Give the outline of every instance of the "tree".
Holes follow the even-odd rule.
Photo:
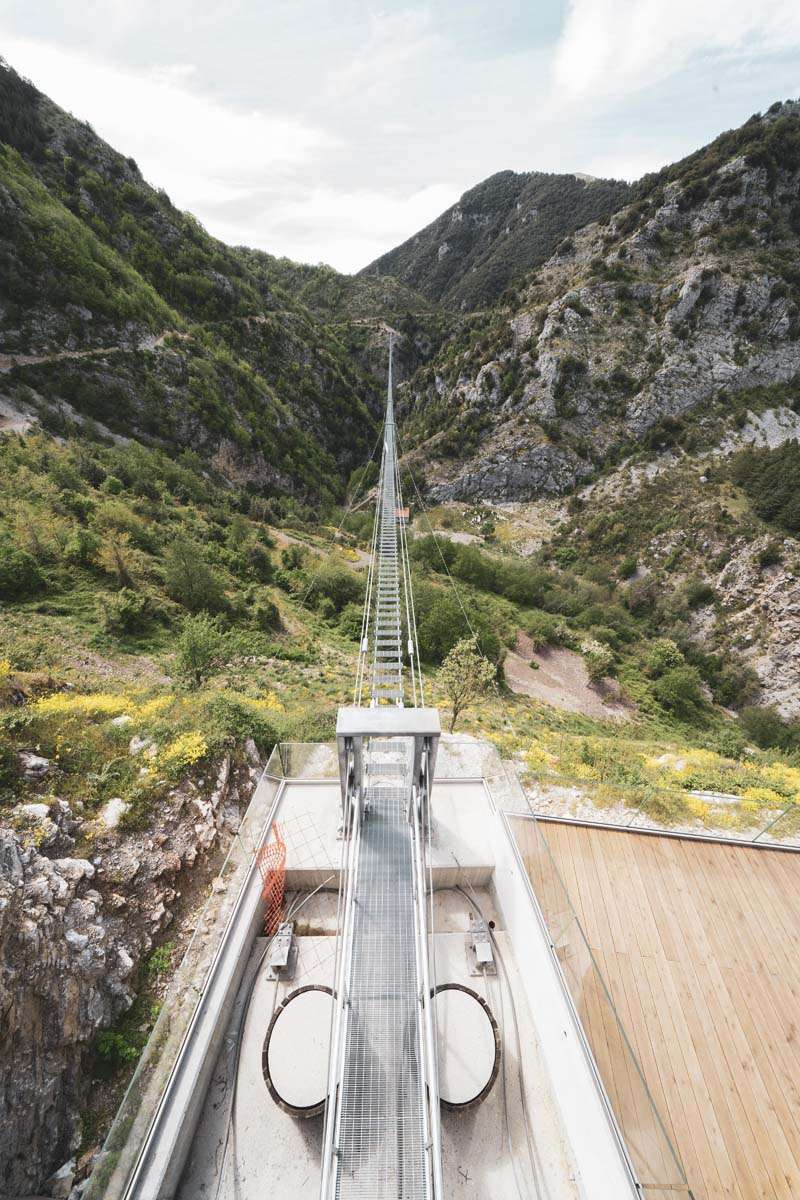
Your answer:
[[[204,610],[211,612],[221,611],[226,605],[223,582],[203,558],[201,547],[189,539],[179,535],[169,546],[165,555],[164,570],[165,587],[169,596],[193,612]]]
[[[433,597],[433,603],[428,607],[423,603],[417,604],[417,630],[420,656],[424,660],[435,664],[441,663],[459,640],[459,633],[466,634],[468,629],[467,623],[456,599],[446,592],[437,591]],[[420,589],[416,589],[419,599],[424,600]]]
[[[225,659],[225,638],[219,627],[216,619],[205,613],[200,613],[185,619],[177,645],[176,669],[178,676],[185,680],[190,687],[199,687]]]
[[[684,665],[666,670],[652,685],[653,692],[660,705],[679,719],[688,720],[698,715],[704,706],[704,701],[701,678],[696,668],[688,665]]]
[[[0,600],[14,599],[28,595],[38,590],[43,584],[42,576],[38,565],[32,555],[17,545],[9,538],[3,537],[0,541]]]
[[[647,656],[647,669],[651,676],[658,677],[662,675],[667,671],[683,666],[685,662],[684,656],[680,649],[674,641],[668,638],[657,638],[651,644]]]
[[[586,639],[581,646],[581,650],[589,679],[592,684],[599,684],[614,668],[614,657],[609,647],[593,639]]]
[[[439,670],[437,678],[439,684],[445,692],[451,704],[452,713],[449,731],[453,732],[458,716],[493,684],[496,672],[492,663],[479,652],[477,636],[473,636],[459,640],[448,653]]]
[[[748,740],[763,749],[775,748],[790,749],[794,740],[792,727],[782,719],[776,707],[750,705],[743,708],[740,714],[740,722],[743,733]]]

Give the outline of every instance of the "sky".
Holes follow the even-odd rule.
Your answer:
[[[0,56],[138,164],[145,176],[225,242],[254,246],[304,262],[326,262],[343,271],[356,271],[426,225],[470,187],[500,169],[578,172],[631,180],[676,160],[779,99],[800,96],[800,1],[791,0],[384,0],[81,0],[0,0]]]

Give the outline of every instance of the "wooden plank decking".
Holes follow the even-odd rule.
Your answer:
[[[800,855],[550,823],[541,827],[666,1128],[677,1149],[696,1200],[800,1200]],[[674,1169],[653,1122],[646,1118],[643,1088],[574,926],[531,821],[512,818],[512,825],[602,1076],[642,1182],[649,1169],[653,1183],[674,1179]],[[652,1190],[644,1196],[680,1195]]]

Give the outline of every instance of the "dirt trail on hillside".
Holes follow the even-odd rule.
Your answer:
[[[166,330],[160,334],[146,335],[136,346],[119,345],[81,350],[69,350],[54,352],[50,354],[8,354],[0,352],[0,373],[6,373],[20,366],[38,365],[55,362],[116,354],[136,350],[150,352],[162,347],[167,337],[173,336],[183,339],[188,338],[188,334],[173,330]]]
[[[566,711],[573,712],[600,719],[623,721],[631,719],[634,711],[622,701],[619,685],[613,680],[605,680],[601,690],[591,685],[583,658],[578,654],[565,648],[545,647],[536,651],[530,638],[520,631],[514,650],[507,653],[504,665],[505,680],[510,689],[517,694],[529,696]],[[538,667],[532,667],[530,662],[535,662]]]

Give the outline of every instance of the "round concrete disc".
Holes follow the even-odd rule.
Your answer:
[[[477,993],[461,985],[447,984],[436,989],[435,1002],[438,1042],[439,1086],[441,1103],[450,1108],[467,1107],[482,1100],[491,1088],[497,1075],[500,1059],[500,1040],[497,1025],[487,1004]]]
[[[314,1116],[323,1110],[327,1093],[329,1061],[330,1031],[333,997],[330,989],[310,985],[292,992],[275,1012],[265,1039],[262,1062],[265,1081],[273,1097],[280,1106],[295,1115]]]

